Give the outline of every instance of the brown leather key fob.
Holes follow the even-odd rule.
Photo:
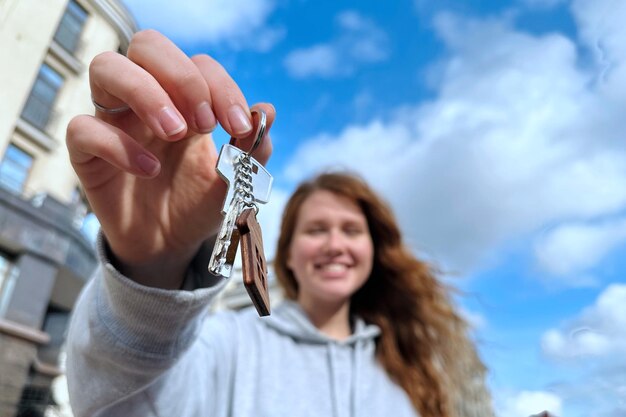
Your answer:
[[[244,284],[249,295],[260,317],[270,315],[270,304],[267,277],[268,279],[267,267],[263,247],[261,228],[256,218],[256,213],[254,208],[246,208],[237,219],[236,225],[239,232],[242,258],[243,278]]]

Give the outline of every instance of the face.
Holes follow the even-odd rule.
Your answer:
[[[319,303],[341,304],[349,301],[350,297],[363,285],[371,273],[373,261],[373,245],[366,218],[357,204],[346,198],[324,190],[320,190],[312,193],[303,203],[299,211],[289,251],[287,265],[292,271],[298,284],[298,301],[304,304]]]

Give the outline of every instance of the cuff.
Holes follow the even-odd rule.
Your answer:
[[[107,257],[107,242],[101,233],[98,238],[97,247],[98,256],[103,266],[103,280],[98,283],[97,309],[99,318],[116,340],[115,343],[143,355],[153,355],[157,357],[172,357],[187,348],[194,339],[200,319],[207,311],[210,303],[226,284],[226,280],[212,275],[207,270],[208,257],[205,257],[206,251],[210,251],[212,247],[210,240],[205,243],[190,265],[182,290],[167,290],[140,285],[122,274],[116,269]]]

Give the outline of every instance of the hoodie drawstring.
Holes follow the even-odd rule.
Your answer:
[[[352,367],[351,396],[351,417],[355,417],[359,415],[358,412],[358,407],[360,399],[359,394],[359,387],[360,375],[362,356],[362,349],[364,349],[364,344],[362,340],[357,340],[354,345],[352,352],[353,364],[352,362]]]
[[[329,382],[331,397],[333,417],[356,417],[359,415],[359,402],[361,398],[359,390],[361,375],[361,371],[363,356],[362,350],[365,349],[365,342],[358,339],[350,349],[351,368],[350,373],[350,387],[342,386],[338,380],[337,367],[337,356],[339,347],[334,343],[327,344],[327,351],[330,381]],[[340,391],[344,391],[347,387],[349,390],[349,405],[348,416],[342,410],[340,406]]]
[[[327,346],[328,363],[329,367],[331,399],[332,403],[333,417],[339,417],[339,403],[338,394],[337,390],[340,388],[337,385],[336,378],[337,380],[335,358],[336,354],[335,350],[336,348],[334,343],[329,343]]]

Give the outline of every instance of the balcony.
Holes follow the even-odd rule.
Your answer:
[[[94,250],[91,245],[75,226],[75,210],[47,196],[35,205],[8,191],[0,188],[0,245],[15,253],[29,252],[48,260],[59,266],[62,273],[83,282],[87,280],[96,265],[96,260]]]

